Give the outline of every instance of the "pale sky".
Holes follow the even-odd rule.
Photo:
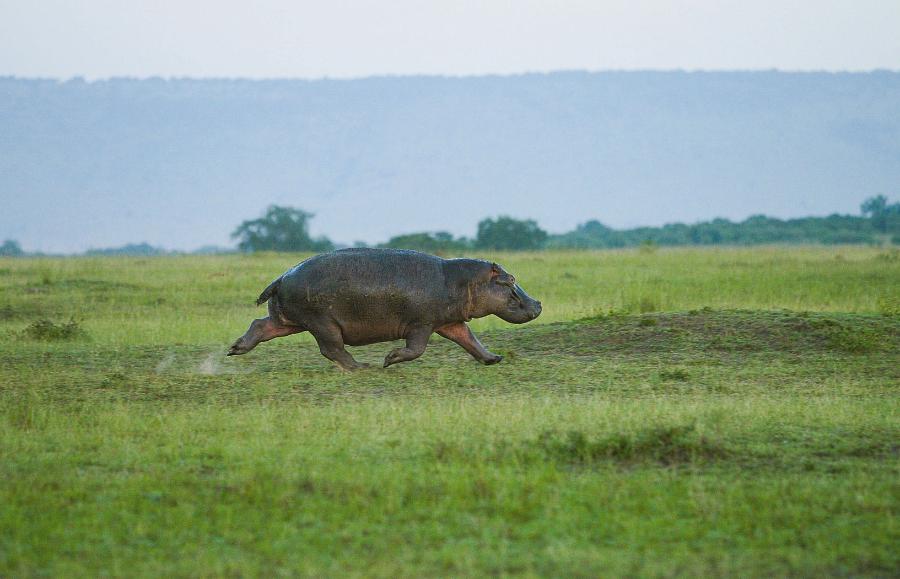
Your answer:
[[[843,70],[900,69],[900,0],[635,0],[619,1],[554,0],[367,0],[363,1],[187,0],[0,0],[0,75],[67,78],[79,75],[91,79],[118,76],[345,78],[375,75],[437,74],[449,75],[500,74],[568,69],[666,69],[711,70],[732,69]]]

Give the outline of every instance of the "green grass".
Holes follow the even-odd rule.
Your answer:
[[[788,249],[757,247],[745,249],[670,249],[646,253],[636,250],[596,252],[546,252],[479,256],[496,260],[514,273],[528,292],[544,302],[544,311],[537,323],[565,321],[616,312],[686,311],[706,307],[717,309],[789,309],[798,311],[861,312],[897,311],[900,251],[853,247]],[[265,312],[252,303],[269,282],[306,256],[269,254],[253,256],[234,256],[147,258],[0,259],[0,330],[22,330],[21,322],[44,318],[64,322],[74,315],[97,342],[120,345],[229,342],[242,333],[251,320]],[[508,328],[507,324],[493,317],[473,322],[475,330]]]
[[[863,248],[767,248],[495,255],[546,308],[538,322],[522,326],[482,321],[480,335],[488,347],[506,357],[499,366],[481,367],[456,346],[435,336],[424,357],[411,363],[351,373],[336,370],[303,335],[268,342],[244,357],[224,358],[224,349],[262,309],[251,305],[261,288],[301,256],[0,260],[0,576],[316,575],[777,576],[895,576],[899,573],[900,319],[890,306],[898,301],[900,261],[883,250]],[[352,349],[360,361],[379,362],[390,344]]]

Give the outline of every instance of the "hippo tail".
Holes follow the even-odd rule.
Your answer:
[[[276,294],[279,286],[283,278],[279,277],[263,290],[263,291],[259,296],[256,301],[256,305],[258,306],[266,302]]]

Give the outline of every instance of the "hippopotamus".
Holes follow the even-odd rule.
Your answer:
[[[323,253],[309,258],[287,271],[265,288],[257,300],[257,306],[268,302],[268,316],[253,321],[246,333],[235,341],[226,355],[246,354],[261,342],[305,331],[312,333],[323,356],[347,371],[364,367],[346,351],[345,345],[355,346],[402,339],[406,341],[405,347],[393,348],[384,359],[384,367],[418,358],[424,353],[431,335],[435,333],[458,344],[475,359],[487,365],[499,363],[502,357],[487,350],[469,328],[465,322],[493,314],[510,323],[519,324],[533,320],[541,314],[541,302],[532,298],[517,283],[515,277],[496,264],[485,260],[463,258],[447,259],[411,250],[352,248]]]

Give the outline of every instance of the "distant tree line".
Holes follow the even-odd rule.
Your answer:
[[[457,238],[447,232],[425,232],[406,234],[394,237],[378,247],[413,249],[429,252],[457,252],[469,249],[534,250],[543,248],[549,236],[534,220],[519,220],[504,216],[482,220],[478,225],[478,232],[475,239]],[[335,248],[335,244],[325,237],[312,238],[309,232],[309,223],[313,214],[294,208],[272,205],[261,218],[242,222],[232,233],[232,238],[238,240],[238,249],[245,252],[264,251],[325,251]]]
[[[784,220],[758,215],[739,222],[720,219],[690,225],[678,223],[655,227],[643,227],[617,231],[596,220],[587,221],[571,232],[555,235],[548,234],[532,220],[518,220],[507,217],[482,220],[479,224],[475,239],[455,238],[447,232],[408,234],[392,238],[380,247],[406,248],[424,251],[453,253],[468,249],[532,250],[541,249],[594,249],[635,247],[648,244],[663,246],[786,244],[814,243],[827,244],[879,244],[885,241],[900,245],[900,202],[888,203],[886,196],[880,195],[867,200],[861,205],[861,216],[835,215]]]
[[[546,247],[559,248],[622,248],[648,244],[663,246],[788,244],[809,243],[834,244],[872,244],[880,242],[879,231],[872,226],[871,220],[861,217],[836,215],[786,220],[757,215],[740,222],[733,222],[726,219],[717,219],[692,225],[668,224],[661,227],[645,227],[626,230],[614,230],[594,220],[579,225],[574,231],[552,237]],[[900,242],[900,236],[894,241]]]
[[[613,229],[596,220],[589,220],[567,233],[550,235],[533,220],[522,220],[502,216],[480,220],[475,238],[457,237],[446,231],[409,233],[393,237],[378,247],[418,250],[431,253],[453,254],[473,250],[607,249],[635,247],[644,245],[675,246],[782,244],[818,243],[823,244],[879,244],[887,242],[900,245],[900,202],[890,203],[885,196],[881,195],[863,201],[860,216],[834,214],[826,217],[811,217],[783,220],[756,214],[738,223],[722,218],[690,225],[675,223],[657,227],[644,227],[622,230]],[[271,205],[262,217],[242,222],[231,234],[241,252],[272,251],[319,252],[334,249],[337,245],[324,236],[313,238],[309,233],[309,223],[314,215],[300,209]],[[171,253],[142,242],[116,248],[87,250],[86,255],[159,255]],[[6,240],[0,247],[0,256],[20,256],[26,254],[15,240]],[[224,253],[227,249],[206,247],[194,253]]]
[[[475,238],[457,237],[446,231],[409,233],[393,237],[377,247],[411,249],[434,253],[455,253],[479,249],[502,250],[581,249],[624,248],[650,244],[662,246],[705,245],[747,245],[777,243],[869,244],[882,243],[888,236],[893,243],[900,244],[900,203],[888,203],[886,196],[880,195],[867,200],[861,205],[861,216],[837,215],[784,220],[758,215],[737,223],[723,218],[691,225],[676,223],[662,226],[615,230],[596,220],[591,220],[564,234],[550,235],[533,220],[519,220],[505,215],[479,221]],[[299,209],[271,206],[263,218],[243,222],[232,235],[239,240],[239,249],[243,251],[277,250],[300,251],[320,251],[332,249],[335,245],[325,237],[313,239],[308,235],[308,221],[314,216]]]
[[[113,256],[117,255],[130,256],[154,256],[165,255],[173,253],[151,245],[145,242],[136,244],[132,243],[118,247],[97,249],[88,249],[84,254],[90,256]]]

